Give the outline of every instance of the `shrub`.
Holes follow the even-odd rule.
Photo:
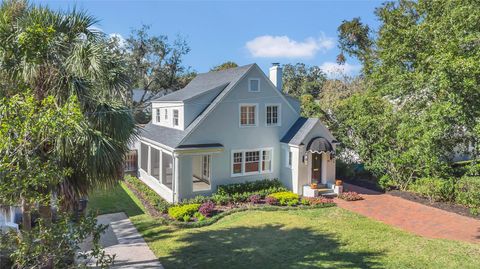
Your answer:
[[[168,215],[172,218],[178,220],[183,220],[186,215],[190,217],[193,216],[194,213],[198,211],[201,205],[199,204],[185,204],[183,205],[179,205],[173,206],[168,209]]]
[[[246,202],[248,198],[250,195],[250,193],[234,193],[231,197],[233,201],[233,202],[237,203]]]
[[[279,201],[277,202],[281,205],[286,205],[290,203],[294,203],[291,201],[296,201],[298,204],[299,196],[299,195],[292,192],[284,191],[286,192],[279,192],[271,194],[267,197],[273,197]]]
[[[226,195],[218,194],[213,194],[211,198],[217,205],[226,205],[232,202],[233,202],[233,200],[230,196]]]
[[[133,186],[144,198],[146,200],[157,210],[162,213],[167,213],[169,208],[169,207],[173,206],[170,203],[165,200],[159,195],[139,179],[130,175],[125,175],[124,179],[127,183]]]
[[[261,196],[258,194],[254,194],[252,195],[248,198],[248,202],[255,204],[259,203],[261,199]]]
[[[430,203],[437,201],[441,199],[441,190],[443,186],[443,180],[439,178],[419,178],[408,188],[412,191],[416,193],[429,199]]]
[[[184,215],[182,219],[183,219],[184,222],[189,222],[191,220],[191,216],[187,215]]]
[[[295,200],[291,200],[287,202],[287,205],[290,206],[295,206],[299,204],[299,200],[297,199]]]
[[[321,204],[332,204],[334,203],[333,199],[322,197],[303,197],[301,201],[302,204],[305,205],[311,205],[313,206]]]
[[[480,214],[480,177],[464,176],[459,181],[457,187],[457,194],[456,201],[460,204],[464,205],[470,208],[470,212],[475,215]]]
[[[199,212],[195,212],[193,216],[193,217],[197,219],[197,221],[202,221],[206,219],[206,217],[202,214]]]
[[[204,203],[203,203],[200,207],[198,211],[199,212],[204,216],[206,217],[210,217],[213,213],[215,209],[215,205],[212,201],[208,201]]]
[[[189,199],[186,199],[182,200],[181,204],[202,204],[208,201],[211,201],[212,199],[211,197],[200,195],[198,195],[193,198]]]
[[[266,203],[270,205],[276,205],[278,204],[278,200],[274,197],[270,196],[267,196],[265,200]]]
[[[238,183],[218,186],[217,194],[226,195],[232,195],[238,193],[257,192],[273,188],[277,189],[278,188],[284,188],[281,182],[277,179],[266,179],[262,180],[254,181],[242,183]]]
[[[344,192],[337,197],[339,198],[348,201],[352,201],[363,200],[363,199],[358,193],[354,192]]]
[[[430,203],[437,201],[455,201],[455,183],[453,179],[429,178],[422,178],[417,180],[408,188],[412,191],[420,195],[429,199]]]

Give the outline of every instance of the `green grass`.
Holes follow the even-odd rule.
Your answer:
[[[120,212],[124,212],[130,217],[138,215],[145,214],[145,210],[139,199],[126,187],[124,183],[119,183],[119,184],[111,188],[104,190],[98,190],[90,194],[88,204],[88,211],[96,211],[98,215],[104,214]]]
[[[338,207],[306,210],[265,212],[261,211],[247,211],[231,215],[210,226],[200,228],[186,229],[163,225],[146,214],[137,215],[130,218],[147,242],[152,250],[166,268],[380,268],[480,268],[480,245],[446,240],[422,238],[339,208]],[[135,206],[135,199],[122,199],[126,209]]]

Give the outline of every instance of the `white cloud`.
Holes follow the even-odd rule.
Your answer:
[[[317,38],[310,37],[305,39],[304,41],[298,41],[291,39],[287,36],[277,36],[265,35],[254,38],[246,43],[246,47],[253,57],[272,58],[282,57],[283,58],[311,58],[315,56],[318,51],[324,52],[334,47],[335,43],[334,39],[322,35]]]
[[[353,75],[351,74],[357,72],[360,70],[361,66],[357,65],[353,65],[346,63],[345,63],[341,65],[337,63],[333,62],[325,62],[319,67],[330,77],[334,77],[344,75]]]
[[[111,33],[110,35],[109,33],[109,38],[112,39],[116,38],[117,39],[120,46],[120,47],[124,47],[126,43],[126,40],[125,39],[121,34],[117,33]]]

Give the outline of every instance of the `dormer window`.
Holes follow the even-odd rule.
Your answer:
[[[179,124],[179,111],[176,109],[174,109],[173,112],[173,126],[178,126]]]
[[[161,120],[160,109],[158,108],[156,109],[155,110],[156,121],[158,124]]]
[[[259,92],[260,90],[260,80],[258,79],[249,79],[249,92]]]

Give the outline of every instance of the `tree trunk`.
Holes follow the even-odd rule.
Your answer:
[[[22,201],[22,229],[26,231],[30,231],[32,227],[31,224],[31,205],[27,203],[23,198]]]

